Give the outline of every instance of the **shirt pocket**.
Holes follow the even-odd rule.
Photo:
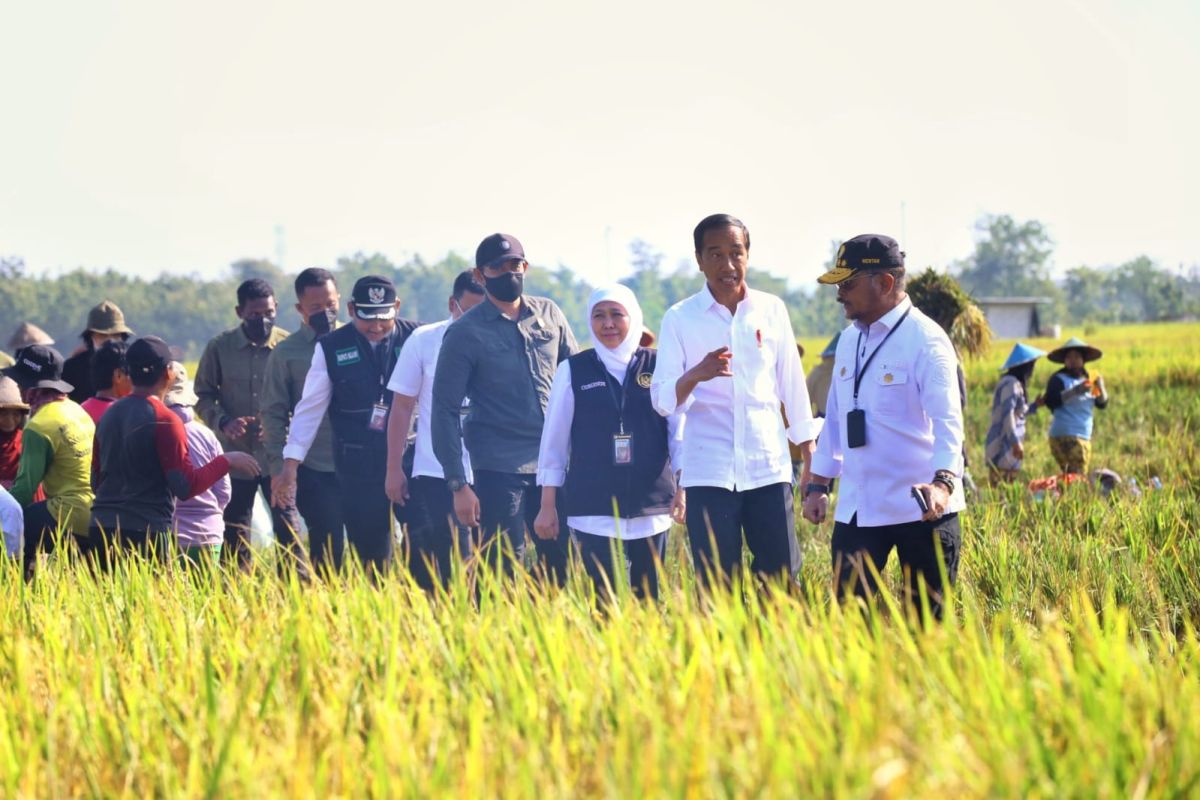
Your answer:
[[[875,373],[873,377],[873,392],[875,399],[875,411],[882,416],[901,416],[906,412],[909,392],[910,373],[907,367],[882,365]]]

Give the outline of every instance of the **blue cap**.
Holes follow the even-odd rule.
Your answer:
[[[1000,369],[1001,372],[1005,372],[1016,367],[1032,362],[1045,355],[1045,352],[1031,346],[1018,342],[1014,347],[1008,358],[1004,364]]]
[[[831,339],[820,354],[822,358],[835,356],[838,342],[840,337],[840,332]]]

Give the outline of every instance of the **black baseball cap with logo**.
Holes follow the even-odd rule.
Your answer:
[[[359,279],[354,285],[351,299],[354,304],[356,317],[363,320],[390,320],[395,318],[396,312],[395,303],[397,298],[394,284],[390,278],[378,275],[370,275]]]
[[[138,383],[138,378],[161,374],[173,359],[169,345],[159,337],[147,336],[138,339],[130,345],[125,355],[126,365],[129,373],[134,382]]]
[[[525,260],[524,250],[520,242],[513,236],[501,233],[494,233],[483,240],[477,248],[475,260],[476,268],[494,267],[505,262],[513,260]]]
[[[22,390],[41,388],[53,389],[68,394],[75,388],[62,380],[64,358],[57,350],[46,345],[35,344],[23,348],[16,353],[14,365],[4,369],[3,374],[14,380]]]
[[[873,270],[883,270],[904,266],[905,255],[894,238],[876,234],[862,234],[846,241],[840,246],[834,266],[818,278],[819,283],[829,285],[839,284],[849,279],[859,272]]]

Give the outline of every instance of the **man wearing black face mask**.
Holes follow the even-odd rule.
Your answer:
[[[333,273],[321,268],[307,268],[295,279],[296,309],[304,322],[300,330],[285,339],[276,346],[267,361],[262,411],[266,456],[264,467],[272,479],[272,496],[277,495],[284,464],[283,452],[293,420],[292,414],[300,400],[318,339],[341,326],[338,317],[340,299]],[[313,565],[325,573],[340,569],[344,546],[340,488],[334,462],[332,429],[326,414],[320,418],[311,447],[297,471],[296,506],[308,529],[309,553]]]
[[[562,311],[549,299],[523,295],[524,278],[529,268],[520,242],[513,236],[496,233],[483,240],[477,249],[475,279],[485,287],[487,299],[447,327],[438,359],[433,388],[431,428],[434,454],[440,463],[453,498],[455,516],[462,525],[481,528],[481,544],[490,559],[509,573],[523,557],[527,532],[535,534],[533,523],[540,510],[541,493],[536,484],[537,461],[546,406],[557,365],[579,349]],[[568,550],[567,535],[561,533],[554,539],[534,538],[541,568],[550,579],[560,582],[565,578]],[[474,488],[466,483],[462,452],[465,438],[476,482]],[[465,422],[460,426],[461,401],[468,396],[472,399]]]
[[[275,327],[277,304],[272,286],[262,279],[249,279],[238,287],[236,312],[242,324],[216,336],[206,347],[198,366],[194,386],[198,399],[196,410],[207,425],[215,432],[225,450],[251,453],[260,464],[267,463],[261,414],[267,360],[273,349],[289,334]],[[233,558],[242,571],[250,568],[249,532],[254,500],[260,488],[270,502],[270,480],[265,475],[258,479],[232,479],[232,496],[224,515],[226,525],[223,557]],[[299,521],[294,508],[272,510],[275,538],[286,550],[295,551],[295,532]]]

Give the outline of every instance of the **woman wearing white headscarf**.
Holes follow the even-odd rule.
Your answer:
[[[651,406],[650,389],[657,351],[638,346],[643,329],[642,311],[633,292],[620,283],[596,288],[589,299],[588,313],[594,346],[559,364],[551,390],[540,447],[537,481],[543,488],[542,509],[534,523],[535,536],[554,539],[560,531],[555,502],[559,488],[565,486],[567,522],[579,544],[584,563],[601,599],[616,590],[616,558],[623,555],[622,569],[637,597],[658,597],[658,571],[672,519],[683,523],[684,497],[672,465],[683,428],[682,414],[664,418]]]

